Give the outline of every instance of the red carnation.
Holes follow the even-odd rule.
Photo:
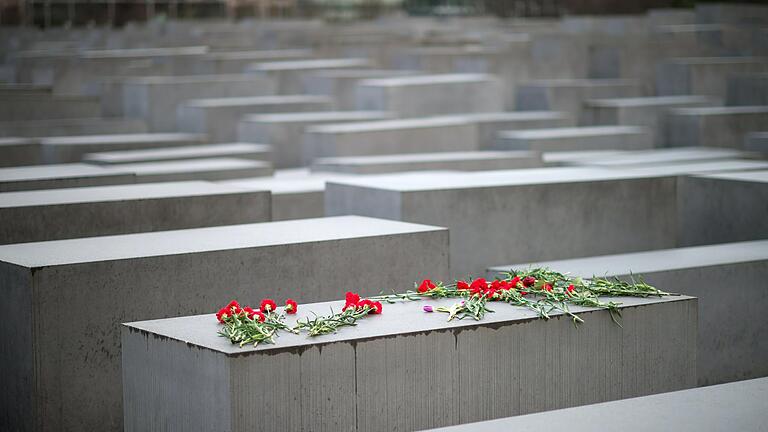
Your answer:
[[[527,295],[529,293],[526,291],[520,291],[520,294],[523,296]]]
[[[241,307],[237,301],[233,300],[224,308],[228,311],[234,310],[234,313],[240,313],[241,311]]]
[[[253,312],[253,316],[256,317],[257,317],[258,322],[264,322],[265,320],[265,315],[261,312],[257,310]],[[253,317],[252,318],[253,320]]]
[[[522,282],[524,287],[530,287],[535,284],[536,280],[535,278],[531,276],[528,276],[524,278]]]
[[[501,283],[502,282],[497,279],[492,282],[491,281],[490,288],[496,290],[500,289],[502,285]]]
[[[225,307],[217,311],[216,316],[217,320],[221,323],[223,323],[225,318],[229,317],[230,313],[230,311]]]
[[[519,282],[520,282],[520,278],[517,276],[516,276],[510,280],[509,283],[511,287],[512,288],[516,288]]]
[[[249,319],[253,319],[256,313],[256,311],[251,308],[252,307],[247,306],[242,309],[243,311]]]
[[[373,307],[373,303],[372,301],[368,299],[363,299],[365,300],[361,300],[356,306],[357,308],[362,309],[362,308],[367,307],[371,308]]]
[[[347,305],[348,304],[352,304],[356,305],[360,300],[360,296],[358,294],[350,292],[347,292],[345,296]]]
[[[263,313],[267,313],[271,311],[276,311],[277,307],[276,303],[271,299],[263,299],[260,306],[260,311]]]
[[[297,311],[297,302],[292,299],[287,299],[286,301],[286,305],[284,309],[287,314],[295,314]]]
[[[488,284],[486,280],[484,278],[480,278],[475,280],[470,284],[470,289],[475,289],[480,288],[478,289],[484,290],[488,288]]]
[[[493,288],[490,288],[485,291],[485,295],[487,299],[493,299],[493,298],[497,291]]]
[[[457,290],[468,290],[469,288],[469,284],[468,284],[464,281],[457,281],[456,286]]]
[[[551,284],[547,283],[545,285],[544,283],[543,289],[549,292],[551,292],[553,288]]]
[[[373,309],[369,312],[372,314],[381,314],[383,309],[381,302],[377,301],[376,302],[372,302],[372,305]]]
[[[425,293],[430,290],[436,288],[436,286],[430,279],[426,279],[421,282],[421,283],[418,288],[418,292],[421,293]]]
[[[575,286],[572,284],[570,284],[567,288],[567,293],[571,296],[575,289]]]

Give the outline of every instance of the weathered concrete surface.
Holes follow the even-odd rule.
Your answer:
[[[458,117],[435,117],[431,118],[406,119],[314,126],[307,129],[304,144],[304,155],[306,163],[321,157],[356,156],[413,153],[475,151],[479,149],[478,138],[475,125],[472,121]]]
[[[666,143],[671,146],[707,146],[735,148],[739,149],[743,148],[745,133],[763,130],[768,122],[768,106],[737,106],[735,107],[716,107],[682,108],[672,110],[668,117]]]
[[[744,146],[745,150],[750,151],[754,151],[762,153],[768,153],[768,132],[751,132],[746,135],[745,140]]]
[[[97,117],[101,114],[101,108],[98,99],[92,97],[75,95],[58,95],[54,96],[42,95],[3,96],[3,102],[0,106],[0,122],[16,121],[40,120],[74,118]]]
[[[717,99],[704,96],[656,96],[652,97],[603,99],[585,100],[583,110],[582,119],[585,124],[594,125],[626,125],[641,126],[647,128],[654,138],[654,142],[657,147],[665,145],[664,136],[666,121],[666,115],[671,108],[709,106],[718,104]]]
[[[489,112],[462,114],[458,114],[453,117],[473,122],[477,128],[479,148],[483,150],[493,149],[499,132],[510,130],[553,128],[575,126],[575,119],[567,113],[552,111],[515,111],[513,112]]]
[[[52,164],[57,163],[80,162],[85,154],[97,152],[144,149],[163,147],[185,146],[204,143],[206,139],[205,135],[182,133],[150,133],[142,134],[91,135],[41,138],[44,162]]]
[[[734,172],[768,170],[768,161],[758,160],[732,159],[721,159],[723,160],[705,161],[694,161],[653,165],[616,166],[604,167],[613,170],[619,170],[624,172],[645,175],[669,175],[680,176],[724,172]]]
[[[439,75],[421,75],[405,77],[373,79],[360,81],[357,90],[357,109],[391,111],[402,117],[410,117],[481,112],[495,112],[504,110],[505,102],[501,80],[490,74],[443,74]]]
[[[761,171],[722,173],[686,177],[681,179],[679,185],[679,243],[683,246],[698,245],[768,238],[768,165]]]
[[[313,338],[304,335],[281,334],[275,345],[241,348],[216,335],[219,326],[213,315],[206,315],[130,323],[123,330],[124,422],[127,432],[165,427],[169,430],[205,430],[222,427],[238,432],[261,428],[311,429],[320,431],[367,430],[374,424],[377,430],[417,430],[688,388],[695,385],[696,300],[688,296],[663,299],[623,299],[623,328],[612,322],[608,312],[581,310],[587,322],[575,330],[571,321],[559,316],[545,322],[530,311],[502,304],[491,304],[494,311],[479,322],[469,320],[446,322],[445,314],[425,314],[421,309],[424,302],[387,304],[382,314],[365,318],[358,325],[330,335]],[[299,318],[341,307],[342,302],[299,305]],[[445,299],[428,302],[434,306],[450,306],[456,300]],[[252,391],[255,386],[271,389],[268,393]],[[557,382],[551,386],[540,385],[546,382]]]
[[[231,157],[243,159],[262,160],[267,161],[271,159],[271,147],[263,144],[241,143],[223,143],[218,144],[187,146],[167,148],[90,153],[83,156],[83,161],[85,162],[103,165],[116,165],[128,163],[168,161],[202,159],[218,157]]]
[[[655,173],[626,173],[622,171],[593,168],[545,168],[540,169],[497,171],[455,174],[425,174],[421,177],[405,178],[396,175],[352,178],[327,182],[325,201],[327,215],[358,214],[448,227],[451,231],[451,270],[454,277],[483,274],[490,262],[500,263],[519,262],[534,259],[555,259],[675,247],[676,182],[674,177]]]
[[[488,151],[482,152],[433,153],[351,157],[315,159],[311,168],[313,172],[332,172],[352,174],[375,174],[408,171],[443,170],[476,171],[524,168],[534,168],[543,166],[540,153],[527,151],[520,151],[500,152]]]
[[[160,183],[144,185],[123,185],[0,193],[0,217],[4,222],[0,227],[0,244],[31,242],[166,230],[228,225],[271,221],[270,197],[267,191],[247,191],[231,186],[198,181],[194,182]]]
[[[669,59],[660,63],[657,67],[656,86],[658,95],[705,95],[714,96],[724,99],[727,93],[727,75],[737,73],[753,73],[768,72],[768,59],[753,57],[693,57]]]
[[[176,130],[176,109],[180,103],[192,99],[274,95],[276,90],[271,80],[248,74],[241,75],[212,75],[132,78],[124,81],[121,86],[123,106],[123,115],[138,118],[145,120],[150,130],[156,132],[171,132]]]
[[[606,424],[622,424],[622,430],[629,432],[646,432],[664,430],[674,430],[682,432],[715,432],[725,430],[735,430],[757,432],[764,429],[764,414],[768,408],[768,378],[739,382],[673,392],[527,415],[436,429],[431,432],[503,432],[513,430],[532,430],[565,429],[574,432],[600,431]]]
[[[529,265],[541,266],[583,277],[617,277],[628,280],[634,275],[640,275],[645,281],[662,289],[695,296],[699,299],[698,376],[698,385],[708,385],[738,380],[768,376],[768,341],[763,337],[768,331],[768,320],[755,319],[768,305],[768,296],[763,282],[768,275],[768,241],[757,241],[672,249],[565,260],[506,265],[489,269],[488,276],[513,268],[524,268]]]
[[[9,137],[11,138],[0,138],[0,167],[8,167],[30,165],[36,165],[42,163],[42,150],[39,141],[31,138]]]
[[[667,165],[696,164],[703,162],[724,161],[732,162],[736,159],[748,156],[745,152],[733,149],[706,147],[680,147],[635,151],[626,151],[603,154],[582,155],[583,158],[574,158],[565,162],[570,165],[612,167],[655,167]]]
[[[142,133],[147,133],[146,124],[139,119],[98,117],[96,118],[79,118],[44,120],[16,121],[0,123],[0,136],[45,137],[81,135],[123,134]]]
[[[0,374],[0,417],[10,430],[122,430],[122,390],[120,366],[119,322],[210,312],[218,308],[223,299],[260,299],[270,295],[279,302],[289,296],[302,303],[336,298],[351,289],[371,296],[384,287],[410,287],[414,280],[448,273],[447,229],[363,218],[348,217],[252,224],[0,246],[0,276],[5,295],[0,307],[9,322],[0,328],[0,363],[6,373]],[[339,272],[338,268],[355,268],[356,272]]]
[[[586,150],[639,150],[653,148],[653,137],[650,130],[642,127],[632,126],[587,126],[583,127],[536,129],[499,132],[493,148],[497,150],[526,150],[544,152]]]
[[[184,102],[177,108],[177,127],[182,131],[207,135],[211,142],[226,142],[235,140],[237,136],[237,126],[242,116],[250,114],[259,114],[293,112],[320,111],[332,109],[335,102],[327,96],[311,95],[282,95],[280,96],[268,96],[204,99],[195,99]]]
[[[351,69],[355,69],[366,68],[372,66],[371,62],[367,59],[363,58],[335,58],[331,59],[318,59],[253,63],[246,68],[246,72],[252,75],[269,79],[275,84],[276,94],[297,94],[302,93],[303,89],[302,77],[309,72],[324,70]]]
[[[726,101],[726,105],[740,105],[753,106],[768,105],[768,73],[760,74],[746,74],[730,75],[727,82]]]
[[[273,147],[273,160],[277,168],[291,168],[305,165],[303,144],[305,131],[309,126],[333,123],[365,122],[388,119],[393,117],[392,113],[376,111],[326,111],[318,112],[271,114],[252,115],[244,116],[238,124],[237,133],[239,141],[266,143]]]
[[[632,80],[610,79],[548,79],[531,81],[520,85],[516,92],[516,100],[515,105],[517,110],[548,110],[566,112],[578,120],[581,116],[581,112],[584,101],[591,99],[604,98],[635,97],[642,96],[642,87],[639,82]]]
[[[136,183],[135,173],[114,169],[110,169],[79,163],[77,164],[40,165],[0,168],[0,192],[78,187],[121,184]]]
[[[340,69],[336,70],[323,70],[307,74],[301,78],[304,91],[310,94],[325,95],[333,98],[336,102],[336,108],[344,110],[355,110],[357,105],[356,96],[356,88],[359,81],[367,79],[417,75],[420,71],[398,70],[365,69]]]
[[[200,159],[131,163],[121,164],[112,168],[121,172],[129,172],[135,174],[135,182],[140,183],[197,180],[204,180],[213,181],[253,177],[268,176],[272,175],[273,169],[271,163],[262,161],[247,159],[218,157],[220,158],[204,158]]]

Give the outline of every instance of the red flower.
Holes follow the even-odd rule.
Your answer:
[[[418,288],[418,292],[421,293],[425,293],[430,290],[436,288],[436,286],[430,279],[426,279],[421,282],[421,283]]]
[[[520,291],[520,294],[523,296],[527,295],[529,293],[525,291]]]
[[[216,316],[217,320],[221,323],[223,323],[225,318],[229,317],[231,312],[225,307],[217,311]]]
[[[485,291],[485,295],[487,299],[493,299],[493,298],[496,293],[496,289],[492,288],[490,288]]]
[[[263,299],[260,306],[260,311],[263,313],[267,313],[271,311],[276,311],[277,307],[276,303],[271,299]]]
[[[491,281],[490,288],[496,290],[500,289],[502,285],[501,283],[502,282],[497,279],[492,282]]]
[[[368,307],[372,308],[373,307],[373,303],[372,301],[368,299],[363,299],[365,300],[361,300],[356,306],[358,309],[361,309],[365,307]]]
[[[264,322],[265,320],[265,315],[261,312],[257,310],[253,311],[253,317],[250,318],[257,317],[259,323],[260,322]]]
[[[469,288],[469,284],[468,284],[464,281],[457,281],[456,286],[457,290],[468,290]]]
[[[544,283],[543,289],[549,292],[551,292],[553,288],[551,284],[547,283],[545,285]]]
[[[372,302],[373,309],[369,312],[372,314],[381,314],[383,309],[381,302],[377,301],[376,302]]]
[[[345,297],[346,299],[346,303],[349,304],[355,304],[355,305],[360,301],[360,297],[357,293],[347,292]]]
[[[286,305],[284,309],[287,314],[295,314],[297,311],[297,302],[292,299],[287,299],[286,301]]]
[[[242,309],[243,311],[249,319],[253,319],[256,313],[256,311],[251,308],[252,307],[247,306]]]
[[[516,276],[509,281],[509,286],[510,284],[511,288],[516,288],[519,282],[520,282],[520,278],[517,276]]]
[[[484,290],[488,288],[488,284],[486,280],[484,278],[480,278],[475,280],[470,284],[470,289],[474,289],[478,288],[482,290]]]
[[[575,286],[572,284],[570,284],[567,288],[567,293],[571,296],[575,289]]]
[[[236,313],[240,313],[241,312],[241,308],[239,304],[236,300],[233,300],[224,308],[228,311],[233,310],[235,314]]]
[[[531,276],[528,276],[524,278],[522,282],[524,287],[530,287],[535,284],[536,280],[535,278]]]

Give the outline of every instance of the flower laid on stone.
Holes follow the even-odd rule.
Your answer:
[[[330,315],[301,318],[292,328],[284,323],[285,314],[295,314],[299,306],[294,300],[288,299],[282,313],[278,312],[276,303],[270,299],[262,300],[259,311],[246,306],[242,307],[234,300],[217,312],[216,318],[224,327],[219,334],[242,346],[246,344],[273,343],[278,329],[296,333],[306,331],[309,336],[318,336],[337,332],[341,327],[357,325],[358,320],[367,316],[381,314],[383,310],[382,302],[391,303],[426,299],[455,298],[461,300],[448,307],[422,306],[425,312],[436,312],[448,313],[448,320],[469,318],[480,321],[488,312],[494,312],[487,306],[491,302],[501,302],[530,309],[537,313],[541,318],[549,319],[554,312],[560,312],[570,317],[576,325],[584,320],[569,310],[569,305],[605,309],[609,311],[613,320],[618,324],[620,318],[619,303],[601,300],[600,297],[642,297],[675,295],[657,289],[641,281],[599,278],[585,279],[575,278],[544,268],[535,268],[522,271],[509,271],[504,278],[489,282],[483,278],[467,281],[459,280],[452,284],[425,279],[406,292],[381,295],[363,299],[357,293],[346,292],[344,305],[337,314],[332,309]]]

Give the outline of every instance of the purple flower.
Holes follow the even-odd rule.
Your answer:
[[[433,312],[433,310],[432,306],[428,305],[426,305],[422,307],[425,312]]]

